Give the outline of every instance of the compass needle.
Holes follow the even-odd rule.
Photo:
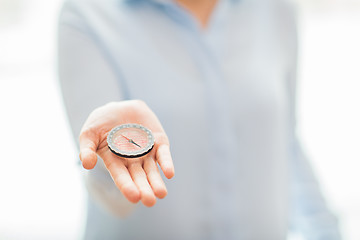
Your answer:
[[[129,141],[132,140],[128,138],[121,134],[120,135]]]
[[[131,143],[139,147],[140,149],[141,147],[141,146],[135,142],[131,139],[130,139],[125,136],[121,134],[119,134]]]
[[[140,148],[142,147],[131,139],[129,141]]]

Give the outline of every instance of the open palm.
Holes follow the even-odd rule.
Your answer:
[[[156,203],[156,197],[163,198],[168,194],[156,163],[157,161],[167,179],[174,177],[174,168],[170,152],[168,139],[157,117],[144,102],[137,100],[131,100],[131,101],[113,102],[96,109],[91,113],[84,124],[80,134],[80,158],[85,169],[92,169],[96,164],[98,154],[103,160],[105,165],[117,187],[129,201],[135,203],[141,200],[143,204],[150,207]],[[140,124],[150,129],[154,135],[155,141],[154,149],[148,154],[139,158],[123,158],[118,156],[111,152],[107,145],[107,136],[110,130],[114,127],[126,123],[135,123]]]

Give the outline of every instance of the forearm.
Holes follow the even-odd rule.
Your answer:
[[[133,209],[136,205],[128,201],[119,190],[115,185],[113,181],[105,167],[102,160],[98,158],[98,162],[94,169],[90,171],[82,170],[81,172],[87,189],[92,198],[109,212],[114,215],[122,217],[125,217],[131,213]]]
[[[325,198],[323,196],[321,189],[308,160],[305,156],[297,140],[293,149],[293,156],[290,163],[291,169],[290,168],[291,178],[291,214],[292,224],[295,229],[300,231],[305,235],[306,239],[313,240],[319,240],[323,239],[332,240],[338,240],[342,238],[339,232],[338,219],[330,210],[327,205]]]
[[[72,13],[65,13],[61,20],[59,28],[59,59],[58,64],[59,74],[59,78],[65,105],[72,130],[76,142],[78,142],[78,138],[82,125],[88,116],[95,108],[108,102],[122,99],[116,79],[102,54],[90,37],[67,23],[67,16]],[[101,205],[107,209],[113,214],[123,216],[129,213],[135,205],[128,202],[113,182],[101,159],[100,158],[95,169],[89,171],[82,169],[81,172],[90,195]]]
[[[288,11],[292,13],[286,25],[288,28],[286,32],[291,36],[285,45],[288,46],[288,61],[289,65],[288,88],[289,124],[289,150],[290,154],[289,158],[290,186],[290,215],[292,228],[302,233],[307,240],[337,240],[341,239],[339,231],[338,221],[335,215],[331,213],[321,190],[320,186],[309,161],[305,154],[297,137],[296,132],[297,113],[296,109],[297,105],[297,99],[296,95],[297,91],[297,63],[298,59],[297,32],[297,27],[295,15],[293,11]]]

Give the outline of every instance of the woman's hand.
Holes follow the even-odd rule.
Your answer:
[[[174,176],[174,168],[170,152],[168,139],[157,117],[144,102],[137,100],[126,101],[110,103],[96,109],[91,113],[83,126],[80,135],[80,158],[85,169],[92,169],[96,164],[98,154],[103,160],[105,165],[117,187],[130,202],[137,203],[140,199],[144,205],[150,207],[156,203],[156,197],[163,198],[167,195],[167,190],[159,172],[156,162],[159,164],[165,176],[170,179]],[[155,139],[155,144],[153,150],[145,156],[138,158],[123,158],[116,155],[109,150],[107,143],[107,136],[110,130],[114,127],[126,123],[135,123],[143,125],[151,130]]]

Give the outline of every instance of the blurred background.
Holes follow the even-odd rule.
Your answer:
[[[76,164],[77,154],[66,118],[56,74],[56,34],[57,20],[62,0],[0,0],[0,147],[1,151],[0,166],[0,239],[80,239],[84,228],[86,193],[78,173],[80,167]],[[298,0],[300,49],[298,110],[300,135],[332,210],[339,216],[344,240],[360,240],[360,93],[360,0]],[[292,234],[289,239],[302,239]]]

